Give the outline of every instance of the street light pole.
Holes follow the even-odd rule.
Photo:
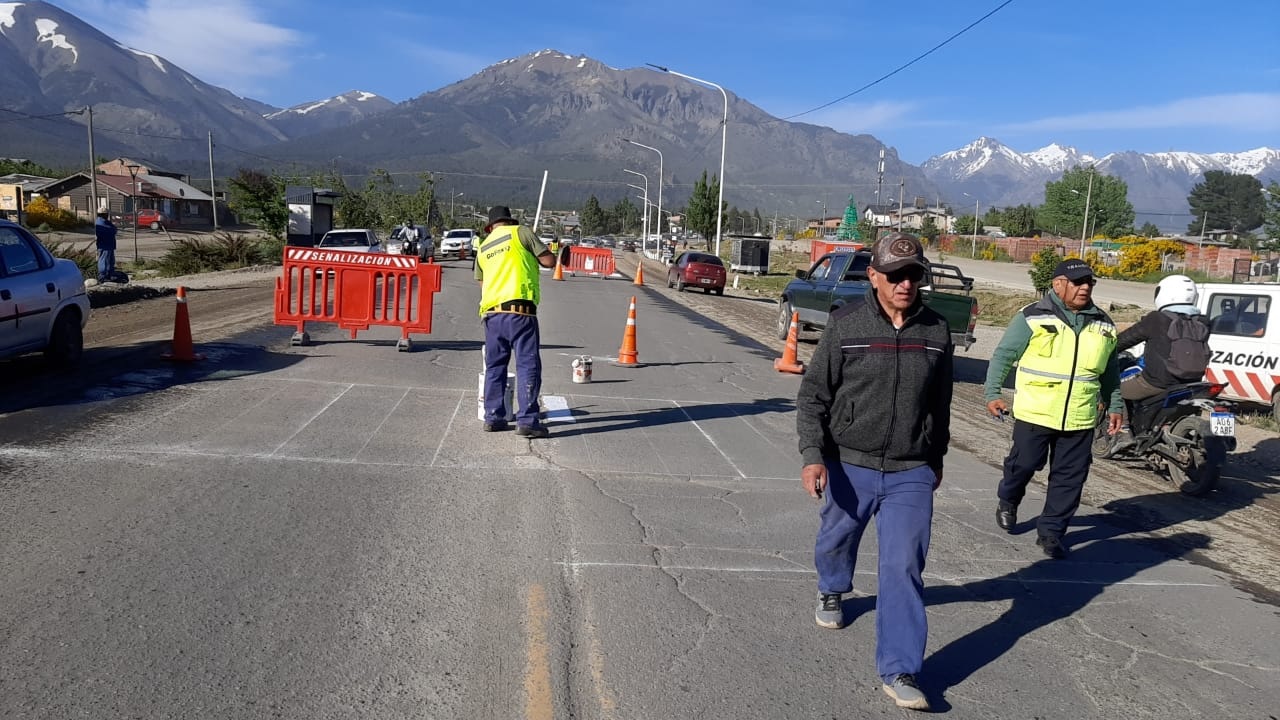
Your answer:
[[[456,223],[455,208],[455,202],[456,198],[464,195],[464,192],[459,192],[454,195],[451,190],[450,217],[450,223]]]
[[[642,255],[646,251],[649,234],[648,229],[648,182],[647,175],[642,173],[624,168],[623,171],[643,178],[645,184],[643,188],[636,186],[631,186],[643,190],[646,205],[644,209],[645,212],[644,221],[642,225],[642,234],[643,232],[641,251]],[[660,243],[658,250],[661,250]]]
[[[721,92],[724,99],[724,115],[722,121],[722,148],[720,166],[720,172],[718,180],[718,200],[716,210],[717,221],[716,226],[716,241],[715,250],[717,257],[720,253],[722,229],[723,203],[725,154],[727,145],[727,121],[728,105],[727,94],[723,87],[715,83],[675,71],[665,67],[649,64],[650,66],[667,73],[716,88]]]
[[[660,165],[659,172],[659,179],[657,185],[657,194],[658,234],[661,235],[662,192],[663,194],[664,162],[663,155],[661,151],[654,147],[642,144],[627,138],[621,138],[624,142],[656,152],[659,156]]]
[[[133,163],[125,166],[129,170],[131,178],[131,200],[133,207],[132,230],[133,242],[135,253],[135,264],[140,263],[140,258],[137,239],[138,211],[138,203],[137,196],[138,192],[137,181],[137,172],[141,167]],[[216,212],[216,199],[215,201],[215,214]]]
[[[979,220],[978,221],[979,203],[977,198],[967,193],[961,193],[964,195],[975,199],[975,209],[973,225],[973,229],[971,243],[971,257],[976,258],[976,239]]]

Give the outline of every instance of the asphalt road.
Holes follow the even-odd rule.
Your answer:
[[[868,535],[842,632],[814,627],[812,549],[817,507],[798,490],[793,407],[798,378],[773,371],[772,306],[749,300],[675,293],[659,286],[583,277],[542,283],[543,403],[554,410],[551,439],[535,441],[478,431],[476,387],[481,336],[469,263],[447,263],[431,331],[411,354],[394,351],[395,331],[377,328],[354,339],[330,326],[314,325],[310,347],[289,347],[289,329],[268,326],[270,283],[194,291],[189,308],[202,363],[172,368],[154,359],[174,307],[167,298],[107,310],[117,319],[92,340],[85,373],[59,377],[33,361],[7,365],[0,381],[0,608],[0,717],[381,718],[740,718],[897,716],[874,676],[874,539]],[[1017,536],[998,532],[992,518],[994,470],[987,459],[1001,440],[957,402],[957,434],[993,447],[953,449],[936,503],[934,540],[926,577],[931,633],[923,681],[936,707],[958,718],[1267,718],[1280,706],[1276,597],[1209,558],[1225,513],[1198,510],[1200,523],[1181,527],[1125,510],[1169,504],[1168,490],[1126,491],[1119,507],[1082,509],[1067,562],[1049,562],[1033,547],[1029,511]],[[639,368],[613,366],[632,294],[638,301]],[[594,383],[574,384],[569,360],[594,355]],[[1276,564],[1271,544],[1257,564]],[[759,312],[770,324],[747,328]]]

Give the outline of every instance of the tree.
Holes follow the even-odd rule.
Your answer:
[[[932,215],[926,215],[920,228],[919,235],[926,238],[931,242],[940,234],[940,230],[934,220]]]
[[[975,216],[970,214],[957,216],[954,225],[955,234],[966,235],[970,235],[974,234]],[[977,229],[981,231],[981,227]],[[983,234],[980,232],[977,234]]]
[[[1138,235],[1150,238],[1158,237],[1161,234],[1159,228],[1150,222],[1146,222],[1138,231]]]
[[[861,240],[863,236],[860,231],[856,203],[853,195],[850,195],[837,236],[839,240]]]
[[[1280,239],[1280,184],[1273,180],[1266,190],[1266,205],[1264,211],[1264,224],[1263,228],[1266,240],[1272,243]]]
[[[284,184],[281,178],[257,170],[240,168],[229,181],[229,198],[228,207],[241,218],[256,225],[265,232],[277,239],[283,238],[288,222],[288,211],[284,194]]]
[[[1207,230],[1228,230],[1237,235],[1254,229],[1263,224],[1266,203],[1263,195],[1261,182],[1252,175],[1231,173],[1225,171],[1212,170],[1205,172],[1203,181],[1194,186],[1187,199],[1195,219],[1188,225],[1188,232],[1199,234],[1203,228]]]
[[[1073,237],[1080,237],[1085,230],[1085,205],[1088,200],[1089,228],[1093,233],[1113,238],[1130,233],[1135,216],[1133,208],[1127,198],[1127,184],[1120,179],[1097,172],[1093,167],[1076,166],[1065,172],[1060,180],[1047,182],[1045,189],[1045,202],[1039,210],[1039,225]]]
[[[1031,268],[1027,271],[1033,282],[1033,286],[1036,292],[1042,294],[1048,290],[1052,283],[1054,269],[1061,259],[1054,248],[1046,247],[1036,252],[1031,259]]]
[[[717,215],[716,210],[719,193],[719,180],[714,175],[709,182],[706,170],[695,184],[694,189],[689,201],[689,219],[688,228],[698,233],[706,240],[708,249],[712,246],[715,237]],[[726,209],[722,207],[719,212],[724,213]]]
[[[583,235],[601,235],[607,232],[605,225],[605,214],[596,196],[592,194],[588,199],[580,213],[580,227]]]
[[[1036,223],[1037,209],[1029,204],[1023,204],[1004,210],[1002,214],[1001,226],[1005,233],[1012,237],[1031,237],[1036,229]]]

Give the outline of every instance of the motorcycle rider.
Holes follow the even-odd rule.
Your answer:
[[[1120,333],[1117,340],[1116,354],[1145,342],[1142,371],[1125,378],[1121,384],[1121,395],[1126,404],[1156,396],[1177,385],[1201,381],[1211,356],[1208,345],[1210,329],[1207,320],[1197,306],[1199,294],[1195,281],[1184,275],[1171,275],[1158,282],[1155,292],[1155,309],[1129,328]],[[1120,451],[1136,443],[1127,421],[1117,436],[1115,448]]]

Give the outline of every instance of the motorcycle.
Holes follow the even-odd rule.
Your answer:
[[[1131,459],[1141,460],[1152,470],[1167,477],[1185,494],[1198,497],[1208,494],[1218,483],[1227,453],[1236,450],[1234,403],[1217,398],[1226,386],[1218,383],[1194,382],[1175,386],[1153,397],[1137,401],[1127,401],[1133,442],[1122,445],[1120,435],[1108,435],[1105,414],[1101,417],[1094,436],[1092,451],[1095,458],[1108,460]],[[1141,372],[1141,364],[1126,353],[1122,358],[1122,378]]]

